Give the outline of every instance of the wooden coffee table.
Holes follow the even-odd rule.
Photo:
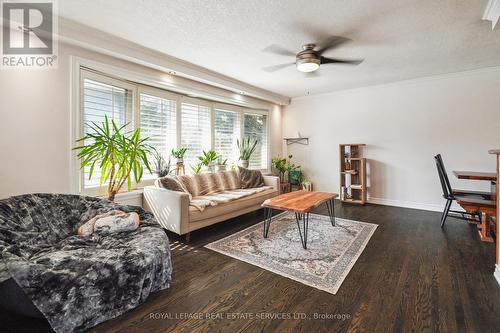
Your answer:
[[[325,192],[311,191],[296,191],[294,192],[286,193],[267,200],[262,205],[265,209],[264,234],[264,238],[268,237],[269,228],[272,221],[272,209],[294,212],[302,244],[304,249],[307,249],[307,238],[309,218],[309,214],[312,209],[317,207],[325,202],[332,226],[336,226],[335,225],[334,199],[338,197],[338,194]],[[303,233],[301,230],[300,225],[300,221],[303,221]]]

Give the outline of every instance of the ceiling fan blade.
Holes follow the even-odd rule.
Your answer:
[[[326,51],[339,46],[347,42],[353,41],[350,39],[345,37],[339,36],[330,36],[318,44],[319,49],[315,52],[320,55]]]
[[[295,65],[295,62],[290,62],[292,63],[288,63],[276,65],[265,67],[261,68],[265,71],[270,72],[274,72],[290,66]]]
[[[296,55],[296,53],[282,47],[278,45],[274,44],[272,44],[262,50],[264,52],[266,52],[280,55],[287,56],[291,56],[295,57]]]
[[[364,59],[352,60],[348,60],[336,59],[324,57],[322,55],[321,60],[321,64],[329,64],[333,63],[342,64],[354,65],[358,65],[364,61]]]

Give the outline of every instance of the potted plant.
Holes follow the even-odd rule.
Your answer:
[[[280,180],[281,184],[285,182],[285,174],[287,170],[287,163],[286,158],[276,157],[272,159],[272,166],[278,173]]]
[[[151,168],[147,156],[153,154],[154,148],[147,143],[150,138],[141,138],[140,129],[123,133],[128,123],[120,127],[111,119],[111,124],[105,115],[105,120],[100,126],[94,122],[88,125],[93,132],[88,134],[76,141],[83,144],[72,149],[79,151],[77,157],[81,160],[80,164],[81,168],[90,167],[89,180],[92,176],[96,165],[100,168],[101,175],[100,180],[101,185],[107,181],[108,183],[107,192],[109,200],[113,201],[117,193],[121,190],[123,185],[127,182],[127,188],[130,192],[133,177],[136,183],[141,181],[145,167],[151,173]]]
[[[181,147],[178,149],[172,149],[171,154],[175,159],[176,157],[176,174],[179,175],[183,175],[185,174],[184,161],[184,156],[188,149],[185,147]]]
[[[198,158],[203,166],[205,166],[208,171],[213,173],[215,170],[215,163],[214,163],[217,159],[218,157],[216,152],[212,150],[208,150],[210,151],[203,151],[203,155],[198,157]]]
[[[217,170],[218,172],[227,170],[226,169],[227,163],[227,159],[222,160],[222,156],[219,155],[217,159],[217,166],[216,164]]]
[[[237,145],[239,149],[240,155],[239,157],[240,165],[245,168],[248,168],[249,164],[249,161],[255,149],[258,142],[257,140],[253,140],[249,137],[245,137],[241,142],[237,139]]]
[[[154,164],[155,168],[154,172],[156,173],[159,178],[163,177],[169,174],[171,170],[171,163],[170,156],[168,160],[168,161],[159,153],[155,150],[152,155],[154,159]]]
[[[201,172],[202,164],[203,163],[199,163],[195,165],[190,165],[191,171],[192,169],[193,174],[197,175],[198,174]]]
[[[293,156],[289,154],[287,164],[288,180],[291,185],[298,185],[300,184],[301,176],[301,171],[300,166],[298,166],[292,163],[291,160]]]

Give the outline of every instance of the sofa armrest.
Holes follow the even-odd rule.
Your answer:
[[[144,187],[144,208],[153,213],[158,223],[164,228],[180,235],[184,234],[188,232],[189,214],[189,204],[190,200],[188,194],[183,192],[173,191],[153,186]]]
[[[279,177],[275,176],[263,176],[264,180],[264,184],[267,186],[271,186],[277,191],[279,191]]]

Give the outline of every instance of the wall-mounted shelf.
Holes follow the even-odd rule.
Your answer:
[[[295,144],[308,145],[309,143],[309,138],[299,137],[295,138],[284,138],[284,142],[285,141],[287,145]]]
[[[361,148],[366,145],[362,144],[339,144],[340,158],[340,181],[341,201],[343,202],[357,204],[365,204],[367,195],[366,182],[366,159],[361,156]]]

